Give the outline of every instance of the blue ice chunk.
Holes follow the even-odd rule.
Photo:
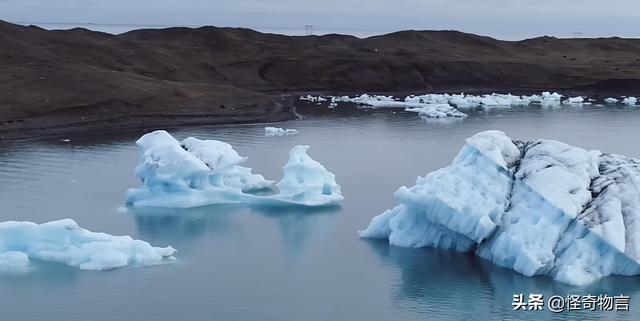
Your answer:
[[[126,202],[133,206],[185,208],[216,204],[231,204],[242,203],[256,205],[287,205],[320,206],[335,205],[343,200],[340,187],[335,180],[335,175],[327,170],[324,166],[307,155],[308,145],[297,145],[290,150],[288,163],[283,167],[284,177],[277,183],[265,179],[262,175],[252,173],[250,168],[240,166],[248,159],[238,155],[231,145],[217,140],[201,140],[191,137],[180,143],[165,131],[159,130],[142,136],[137,142],[140,154],[140,161],[133,174],[142,179],[142,186],[126,190]],[[278,188],[279,192],[266,196],[252,191]]]
[[[586,284],[608,275],[640,275],[640,161],[617,155],[603,154],[598,151],[588,151],[553,140],[537,140],[529,142],[512,141],[500,131],[485,131],[470,137],[452,164],[417,180],[416,185],[410,188],[402,187],[394,194],[400,205],[373,218],[368,228],[359,232],[362,238],[387,238],[392,245],[414,247],[427,246],[468,252],[473,250],[479,256],[527,276],[548,275],[559,281],[576,285]]]

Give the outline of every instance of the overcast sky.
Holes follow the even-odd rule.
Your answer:
[[[37,22],[155,25],[185,25],[189,26],[212,25],[274,30],[288,28],[301,28],[289,33],[304,32],[304,24],[314,25],[316,33],[333,32],[352,33],[361,36],[407,29],[452,29],[511,40],[546,35],[561,37],[571,37],[574,32],[582,32],[583,37],[617,36],[626,37],[640,37],[640,1],[634,0],[393,0],[172,0],[0,0],[0,19],[12,22],[32,23]]]

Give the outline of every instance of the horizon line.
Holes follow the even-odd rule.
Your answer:
[[[524,36],[494,36],[453,29],[391,29],[345,28],[318,27],[314,25],[312,30],[323,31],[348,32],[348,31],[361,32],[367,32],[376,33],[371,36],[379,36],[404,31],[454,31],[488,37],[498,40],[505,41],[519,41],[544,37],[551,37],[561,39],[587,39],[610,38],[640,39],[640,37],[622,37],[613,35],[607,36],[600,36],[590,37],[583,32],[579,31],[575,31],[566,36],[552,36],[543,34]],[[33,21],[6,21],[8,22],[20,25],[37,25],[39,24],[79,26],[88,26],[92,25],[101,26],[122,26],[141,27],[142,30],[145,27],[168,28],[177,28],[181,27],[188,28],[198,28],[208,26],[222,28],[236,28],[249,29],[257,31],[264,30],[292,30],[301,31],[306,29],[304,24],[299,27],[253,27],[231,26],[217,26],[213,24],[152,24],[130,23],[113,23],[91,22],[51,22],[41,21],[37,22]],[[346,36],[350,33],[344,33]],[[129,31],[134,31],[134,28]]]

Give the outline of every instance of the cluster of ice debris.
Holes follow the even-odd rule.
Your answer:
[[[460,94],[431,94],[406,96],[404,99],[391,96],[364,94],[356,97],[342,96],[301,96],[300,99],[319,103],[330,101],[329,107],[334,108],[339,103],[354,103],[361,106],[378,107],[401,107],[408,111],[418,112],[422,116],[434,118],[451,117],[464,117],[468,115],[456,109],[477,107],[486,108],[513,107],[518,106],[522,107],[537,104],[547,107],[558,107],[564,105],[571,105],[575,106],[592,104],[597,100],[580,97],[566,97],[556,92],[544,92],[540,94],[528,95],[495,94],[476,95]],[[625,97],[621,100],[614,98],[603,99],[605,104],[616,104],[620,102],[626,105],[635,106],[639,100],[634,97]]]
[[[451,165],[417,179],[416,185],[410,188],[402,187],[394,194],[400,205],[373,218],[368,228],[360,232],[360,237],[389,239],[390,244],[408,247],[434,247],[474,253],[481,257],[527,276],[548,275],[561,282],[577,285],[586,284],[608,275],[640,275],[640,161],[622,156],[581,149],[553,140],[513,141],[500,131],[485,131],[470,137]]]
[[[177,251],[170,246],[163,248],[153,247],[149,243],[139,240],[135,240],[128,236],[113,236],[108,234],[91,232],[78,226],[76,222],[70,219],[65,219],[41,224],[14,221],[0,222],[0,270],[11,270],[30,267],[31,261],[44,261],[61,263],[87,270],[109,270],[129,265],[138,266],[146,266],[160,264],[166,259],[174,259],[173,254]]]
[[[270,137],[276,136],[293,135],[297,133],[298,133],[298,131],[294,129],[286,129],[274,127],[265,127],[265,136],[272,136]]]
[[[216,204],[230,204],[241,203],[257,205],[288,205],[321,206],[337,204],[343,200],[339,186],[335,180],[335,175],[325,169],[325,167],[307,155],[308,146],[302,145],[295,146],[289,153],[288,163],[283,167],[284,177],[278,182],[267,180],[261,175],[252,173],[251,169],[240,165],[247,161],[248,157],[242,157],[227,143],[215,140],[201,140],[191,137],[179,142],[165,131],[161,130],[143,135],[137,142],[141,159],[133,174],[142,179],[142,186],[130,189],[126,193],[127,203],[134,206],[185,208]],[[270,195],[258,195],[252,192],[265,189],[270,190],[275,187],[279,191]]]

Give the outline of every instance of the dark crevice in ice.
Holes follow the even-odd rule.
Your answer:
[[[498,226],[486,237],[477,245],[474,251],[483,246],[489,240],[494,239],[497,234],[501,233],[503,228],[505,224],[505,220],[506,214],[511,210],[512,206],[512,201],[511,201],[515,184],[515,174],[519,171],[522,160],[525,154],[525,148],[526,142],[518,140],[514,140],[513,143],[520,151],[520,155],[512,162],[507,164],[508,171],[511,176],[511,185],[509,189],[509,193],[507,196],[508,201],[501,218],[499,222],[495,222]]]
[[[505,209],[505,213],[511,209],[512,205],[511,199],[513,194],[513,191],[515,183],[515,174],[519,171],[523,157],[524,159],[525,152],[525,148],[526,142],[520,141],[521,140],[516,140],[511,142],[520,150],[520,155],[516,160],[511,163],[507,164],[507,168],[510,170],[512,180],[511,185],[509,191],[507,206]]]

